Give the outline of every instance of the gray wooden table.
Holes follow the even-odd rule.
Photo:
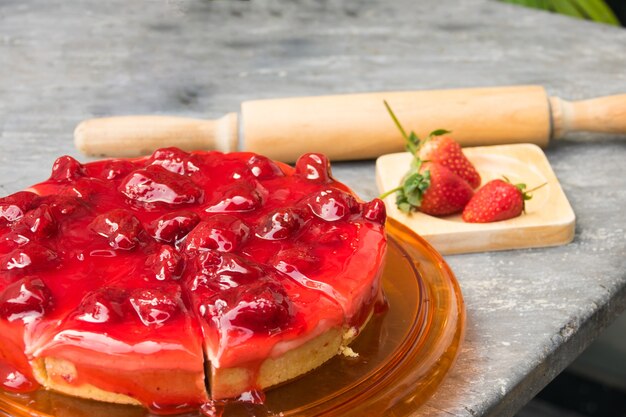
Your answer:
[[[140,1],[111,0],[104,2],[70,0],[0,2],[0,194],[8,194],[46,178],[55,156],[66,153],[79,157],[71,142],[74,125],[84,118],[113,114],[162,113],[214,118],[235,110],[243,99],[383,90],[399,90],[536,83],[545,85],[551,94],[573,99],[626,92],[626,31],[484,0],[308,1],[254,0],[250,2],[194,0]],[[446,257],[460,281],[467,305],[468,328],[466,340],[456,367],[435,396],[415,416],[511,416],[562,370],[626,307],[626,176],[624,172],[626,141],[615,137],[592,138],[583,134],[552,145],[546,153],[578,217],[575,241],[563,247],[463,255]],[[335,174],[367,198],[375,196],[373,161],[336,164]]]

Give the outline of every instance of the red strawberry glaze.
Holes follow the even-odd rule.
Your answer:
[[[27,358],[25,352],[23,332],[23,327],[16,323],[10,323],[0,319],[0,333],[2,340],[0,347],[0,388],[11,391],[18,392],[27,392],[39,387],[35,381]]]
[[[329,328],[343,326],[343,313],[339,305],[320,291],[313,291],[298,284],[285,275],[240,256],[210,251],[203,254],[193,269],[196,273],[188,275],[187,285],[194,308],[203,324],[208,357],[214,367],[230,367],[242,364],[253,364],[269,357],[275,357],[285,352],[290,341],[303,336],[307,338],[297,341],[301,344]]]
[[[304,155],[294,168],[251,153],[187,152],[172,148],[155,151],[152,157],[133,160],[111,160],[81,164],[70,157],[58,158],[50,179],[31,188],[38,196],[23,192],[0,200],[0,385],[19,392],[37,387],[28,362],[50,357],[72,362],[77,372],[48,376],[74,386],[90,384],[103,390],[130,396],[157,413],[178,412],[205,403],[203,346],[213,367],[246,367],[250,373],[249,391],[256,389],[254,372],[265,358],[278,356],[331,328],[363,326],[380,294],[378,278],[385,250],[384,207],[380,202],[362,203],[344,185],[333,180],[326,157],[315,154]],[[14,294],[17,288],[26,288],[30,295]]]

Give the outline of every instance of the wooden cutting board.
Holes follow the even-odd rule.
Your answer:
[[[533,192],[533,198],[526,202],[526,213],[516,218],[504,221],[484,224],[464,223],[460,214],[438,218],[418,212],[407,214],[400,212],[395,205],[395,195],[390,195],[385,199],[388,215],[406,225],[421,235],[443,254],[449,254],[553,246],[567,244],[573,240],[575,227],[575,215],[544,153],[538,146],[531,144],[504,145],[464,148],[464,152],[482,176],[482,185],[492,179],[507,177],[514,183],[526,183],[528,190],[546,182],[546,185]],[[408,152],[384,155],[378,158],[376,164],[377,185],[381,193],[398,186],[409,168],[412,157]]]

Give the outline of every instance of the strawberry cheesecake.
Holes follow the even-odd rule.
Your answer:
[[[216,400],[258,398],[258,392],[308,372],[334,356],[360,332],[382,298],[380,280],[386,246],[384,204],[378,199],[365,203],[331,176],[329,161],[321,154],[305,154],[292,167],[252,153],[187,152],[167,147],[146,158],[107,160],[82,164],[67,155],[54,162],[51,178],[28,189],[0,199],[0,389],[21,392],[42,387],[74,396],[115,403],[143,405],[154,413],[167,414],[186,411]]]

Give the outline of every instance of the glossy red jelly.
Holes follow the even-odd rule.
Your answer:
[[[332,178],[327,158],[318,154],[303,155],[294,168],[251,153],[187,152],[170,148],[158,150],[150,157],[133,160],[111,160],[82,164],[67,155],[55,161],[50,179],[25,191],[0,199],[0,383],[5,390],[25,391],[37,388],[36,376],[68,386],[89,386],[132,398],[157,413],[173,413],[200,406],[210,400],[205,385],[205,357],[213,368],[245,367],[252,370],[269,357],[276,357],[332,328],[362,327],[380,294],[379,277],[386,244],[384,235],[385,209],[381,201],[361,202],[345,186]],[[238,395],[257,391],[253,380]],[[64,366],[43,369],[50,361]]]

